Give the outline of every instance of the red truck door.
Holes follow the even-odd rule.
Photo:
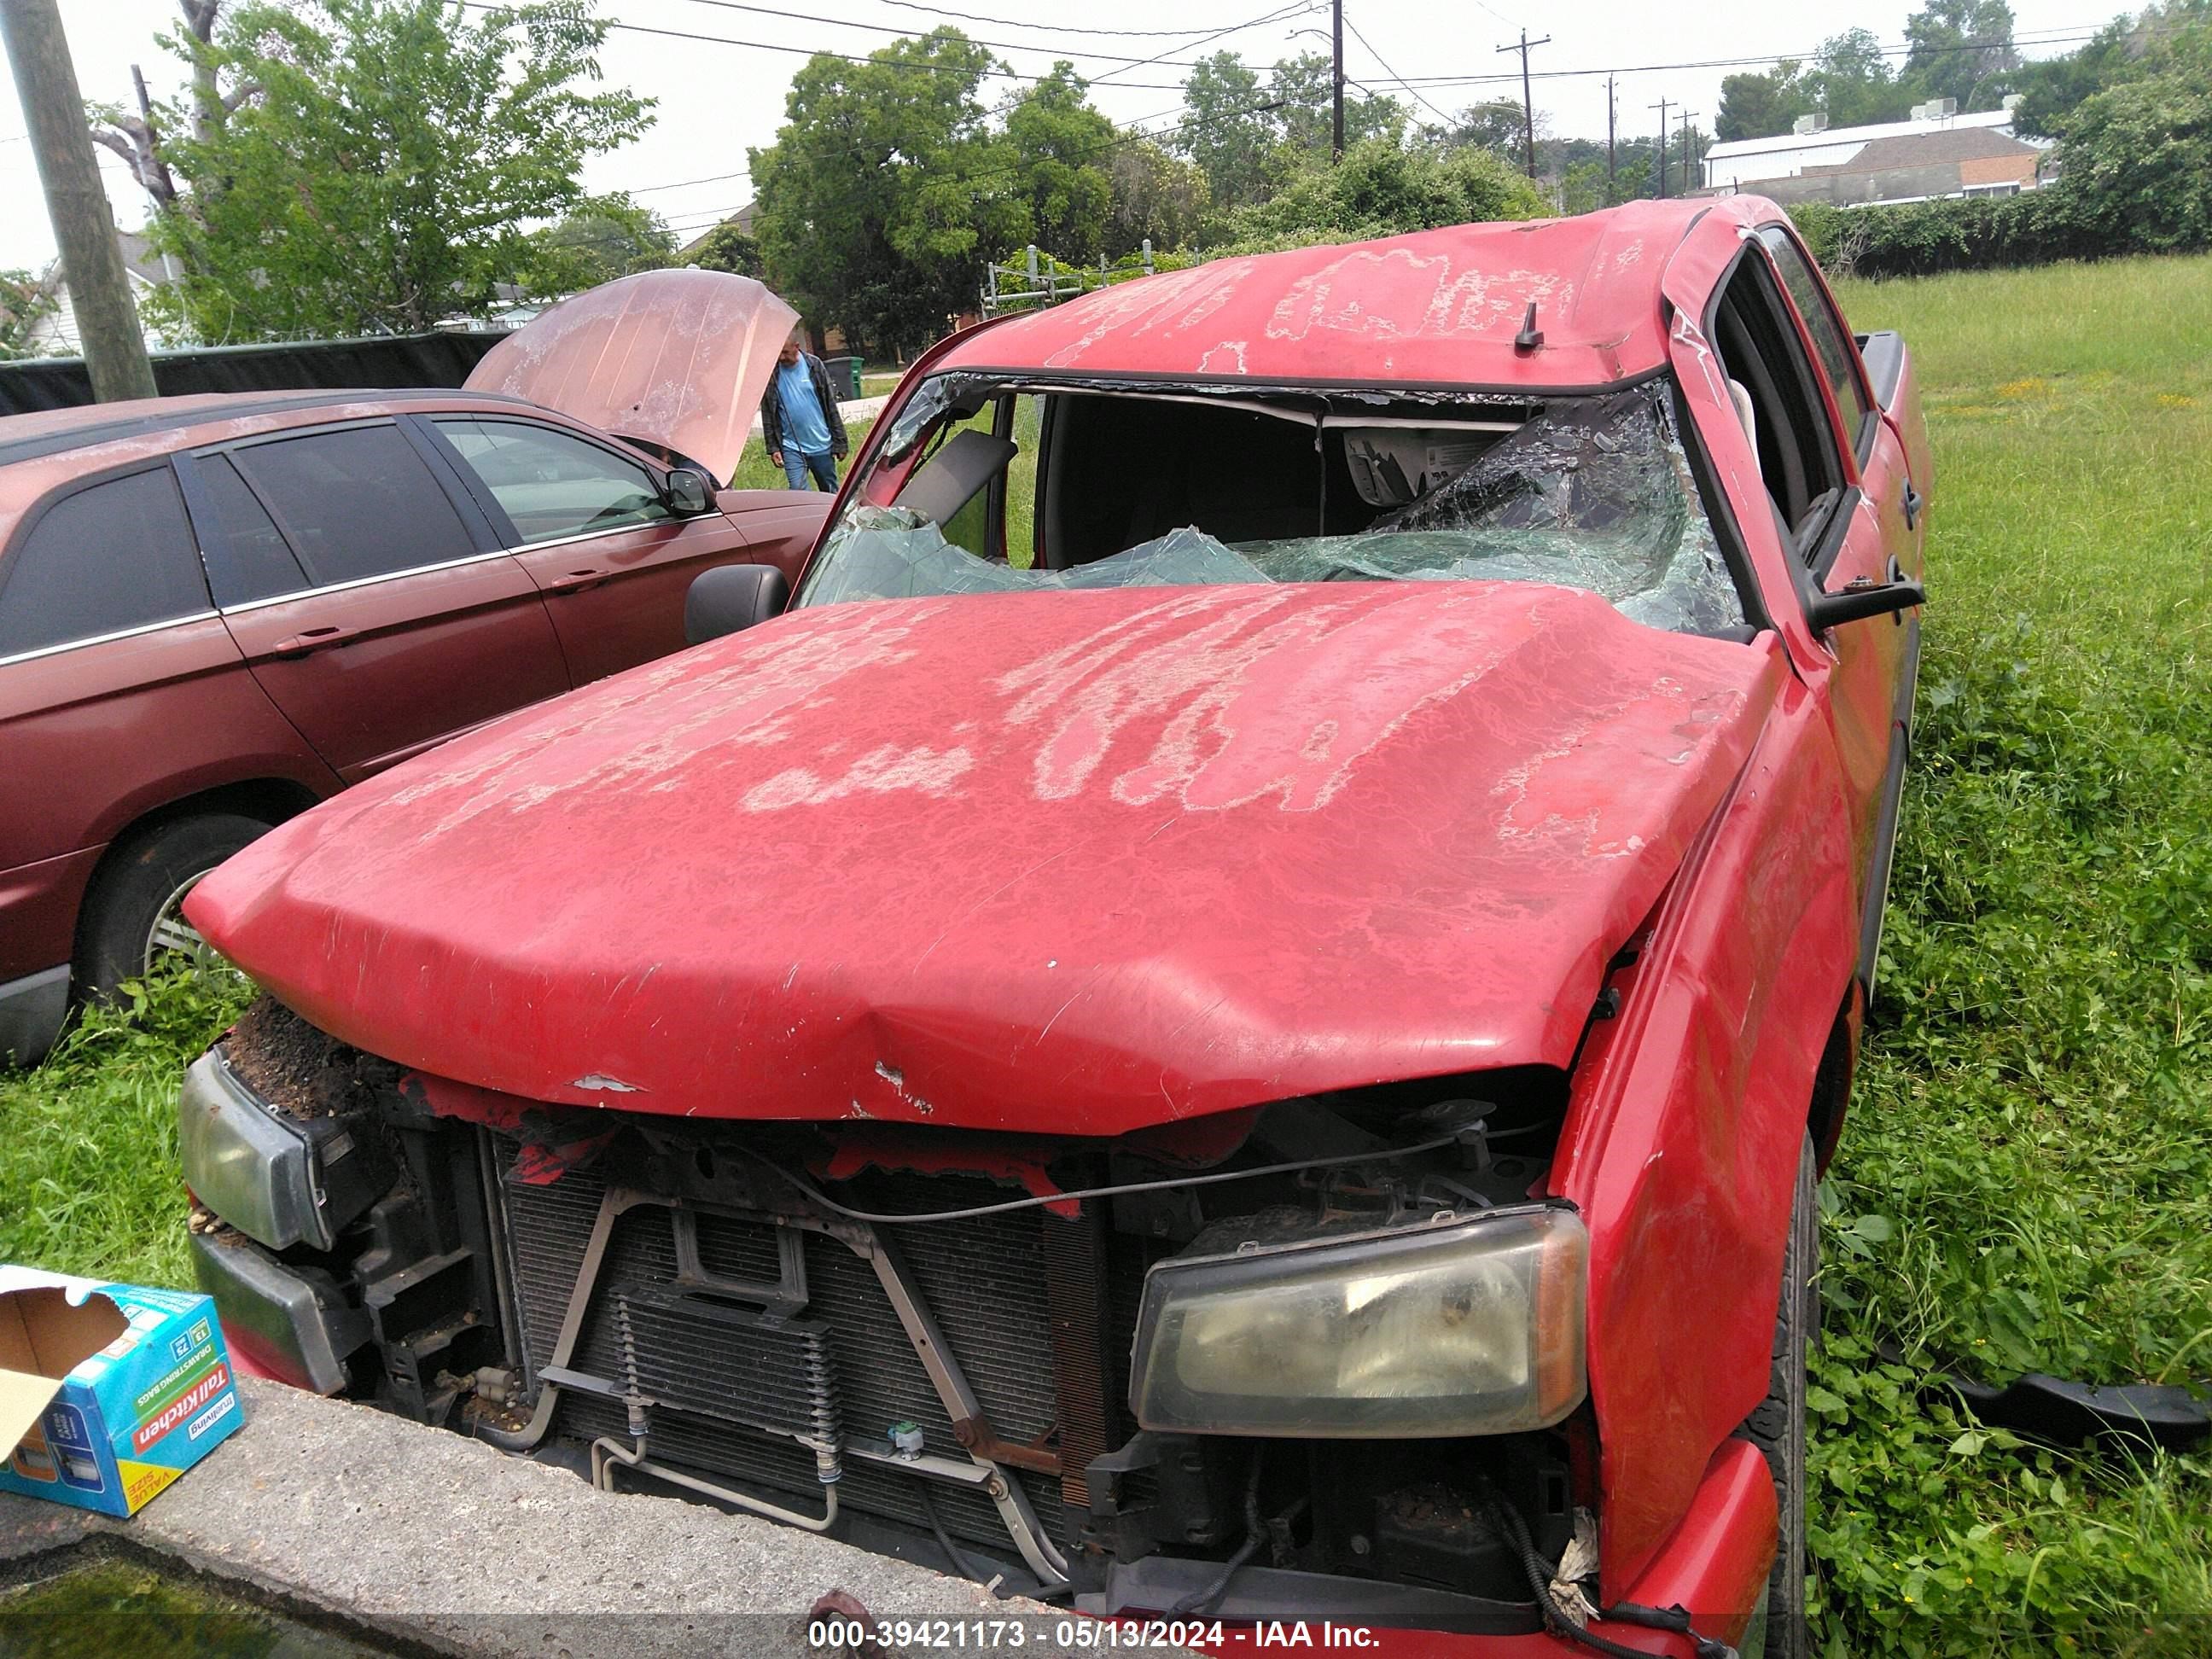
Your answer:
[[[745,532],[719,510],[678,519],[665,501],[660,480],[643,463],[611,447],[551,424],[509,416],[441,415],[427,418],[523,568],[544,594],[574,681],[579,685],[684,647],[683,611],[690,582],[702,568],[751,556]]]
[[[1855,454],[1842,441],[1834,401],[1771,261],[1753,247],[1735,264],[1714,313],[1717,356],[1753,430],[1760,471],[1800,605],[1860,578],[1884,580],[1893,548],[1878,505],[1863,491]],[[1821,659],[1804,665],[1807,678],[1820,692],[1838,753],[1860,871],[1869,873],[1877,856],[1905,635],[1893,620],[1879,618],[1838,626],[1820,637]]]
[[[1831,537],[1815,556],[1812,574],[1821,591],[1833,591],[1857,581],[1921,576],[1924,530],[1920,480],[1916,479],[1898,428],[1873,392],[1858,345],[1792,232],[1777,224],[1759,233],[1811,349],[1808,365],[1859,475],[1859,496],[1844,533]],[[1829,703],[1840,750],[1852,775],[1855,803],[1863,808],[1861,852],[1869,893],[1874,894],[1861,970],[1871,981],[1911,721],[1918,653],[1918,617],[1901,614],[1832,629],[1826,641],[1837,658]]]
[[[498,714],[568,690],[568,671],[543,601],[526,573],[502,551],[457,483],[444,478],[397,422],[376,420],[285,434],[190,457],[183,473],[225,622],[265,692],[325,759],[349,784]]]

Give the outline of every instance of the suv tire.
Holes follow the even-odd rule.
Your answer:
[[[1808,1344],[1817,1323],[1818,1211],[1814,1191],[1814,1154],[1809,1133],[1801,1142],[1771,1353],[1768,1395],[1747,1419],[1741,1434],[1760,1449],[1773,1477],[1778,1509],[1778,1545],[1766,1599],[1764,1653],[1767,1659],[1805,1659],[1811,1650],[1806,1610],[1807,1393]]]
[[[175,929],[196,942],[197,937],[174,912],[184,894],[202,877],[273,827],[264,821],[234,813],[211,813],[173,820],[128,838],[115,850],[100,873],[82,914],[76,971],[78,985],[86,996],[111,998],[125,981],[143,976],[155,949],[155,929]],[[191,948],[181,938],[176,948]]]

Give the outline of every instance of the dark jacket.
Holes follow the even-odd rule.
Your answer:
[[[802,351],[800,361],[807,369],[830,430],[832,456],[842,459],[848,452],[848,440],[823,361],[812,354]],[[783,367],[779,363],[770,377],[762,405],[762,417],[766,448],[771,453],[780,453],[783,447],[783,432],[778,378]]]

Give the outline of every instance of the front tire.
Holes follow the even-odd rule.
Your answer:
[[[273,827],[261,820],[232,813],[211,813],[174,820],[143,832],[118,846],[100,873],[82,915],[76,973],[80,988],[89,997],[112,998],[125,981],[143,976],[158,959],[173,951],[192,957],[202,969],[214,965],[215,955],[179,914],[183,897],[202,877]]]
[[[1813,1143],[1808,1133],[1801,1143],[1771,1354],[1768,1395],[1746,1421],[1741,1434],[1759,1448],[1767,1462],[1775,1486],[1778,1513],[1778,1545],[1765,1602],[1764,1654],[1770,1659],[1806,1659],[1811,1650],[1806,1613],[1807,1389],[1808,1344],[1818,1321],[1817,1290],[1818,1226]]]

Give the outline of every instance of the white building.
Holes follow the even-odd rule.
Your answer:
[[[1963,160],[1966,149],[1986,149],[1997,154],[2022,148],[2014,130],[2015,96],[1998,110],[1959,114],[1952,100],[1919,106],[1907,121],[1840,129],[1826,128],[1825,116],[1803,117],[1791,133],[1716,143],[1706,151],[1703,162],[1703,185],[1708,191],[1723,194],[1798,178],[1819,178],[1864,170],[1856,165],[1869,146],[1881,146],[1866,159],[1894,167],[1913,149],[1945,152],[1942,160]],[[2014,140],[2013,145],[1954,140],[1947,144],[1917,143],[1935,133],[1981,134],[1988,141]]]
[[[144,306],[155,290],[175,281],[167,256],[154,253],[143,234],[118,229],[117,236],[132,296],[140,310],[141,324],[149,348],[158,349],[174,344],[148,325]],[[45,273],[53,286],[55,306],[28,333],[26,342],[27,356],[81,356],[82,345],[66,282],[62,279],[58,258]]]

